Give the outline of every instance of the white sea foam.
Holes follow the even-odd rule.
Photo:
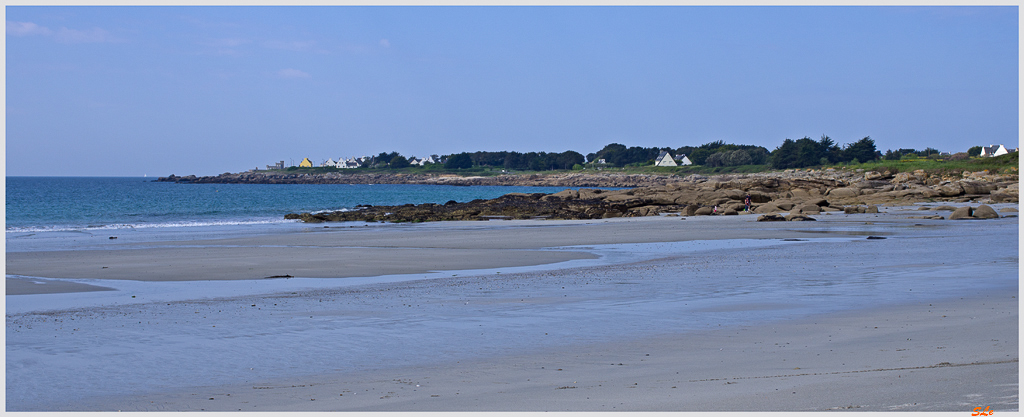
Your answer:
[[[146,229],[192,227],[229,226],[262,225],[288,223],[294,223],[299,220],[271,219],[256,219],[254,220],[231,220],[209,221],[185,221],[154,223],[145,223],[115,224],[80,226],[65,225],[18,227],[10,227],[6,229],[6,233],[27,233],[52,232],[98,231],[113,230],[136,229]]]
[[[355,208],[328,209],[309,212],[312,214],[325,214],[337,212],[342,212],[357,211],[363,209],[362,208]]]

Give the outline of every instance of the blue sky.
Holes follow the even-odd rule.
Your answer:
[[[842,145],[870,135],[880,150],[931,147],[950,152],[996,143],[1018,147],[1018,7],[707,7],[685,6],[663,7],[52,7],[6,6],[6,175],[156,176],[239,172],[279,161],[322,160],[395,151],[407,156],[476,151],[595,152],[613,141],[629,146],[681,147],[718,140],[776,148],[787,138],[829,136]]]

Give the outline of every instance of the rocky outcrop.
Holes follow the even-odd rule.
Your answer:
[[[465,220],[515,219],[596,219],[628,216],[632,217],[656,214],[661,212],[661,206],[650,206],[639,200],[631,200],[627,202],[608,201],[596,198],[584,199],[565,198],[541,193],[528,194],[518,193],[510,193],[498,198],[489,200],[475,200],[463,203],[452,201],[442,204],[431,204],[392,206],[370,206],[362,207],[358,210],[317,213],[288,214],[285,219],[297,219],[310,223],[337,221],[415,222]]]
[[[996,173],[986,171],[934,174],[918,171],[894,173],[830,168],[825,170],[789,170],[778,172],[708,176],[694,174],[685,176],[669,175],[580,172],[522,175],[460,176],[449,174],[417,174],[349,172],[305,173],[282,171],[253,171],[204,177],[171,175],[157,179],[161,182],[194,183],[311,184],[425,184],[466,186],[479,185],[633,188],[652,199],[653,205],[717,205],[740,202],[747,193],[755,205],[774,203],[781,209],[786,211],[815,199],[817,206],[894,204],[927,200],[960,202],[977,201],[982,203],[1019,201],[1018,176],[1015,171]],[[572,198],[588,199],[584,195]],[[622,201],[633,198],[625,195]]]
[[[616,190],[585,188],[549,194],[511,194],[492,200],[476,200],[465,203],[430,204],[380,207],[365,207],[355,210],[321,213],[291,214],[287,217],[309,222],[362,220],[369,221],[412,222],[422,221],[547,218],[554,219],[589,219],[649,216],[671,213],[687,216],[761,214],[785,214],[788,220],[814,220],[811,216],[832,212],[851,214],[879,212],[878,205],[908,205],[922,201],[988,202],[1001,201],[1017,201],[1017,174],[966,173],[939,177],[919,171],[899,174],[827,170],[823,171],[794,171],[709,177],[691,175],[683,178],[667,176],[620,176],[602,174],[590,177],[580,174],[521,177],[516,185],[543,183],[550,185],[565,181],[574,184],[590,183],[617,184],[634,181],[656,184]],[[970,208],[957,209],[949,218],[986,218],[996,213],[979,207],[983,217]],[[194,177],[167,177],[176,180],[202,182]],[[748,195],[752,201],[751,211],[747,211],[744,201]],[[953,206],[939,206],[934,210],[953,210]],[[459,180],[471,181],[472,177]]]

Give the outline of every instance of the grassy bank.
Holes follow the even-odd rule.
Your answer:
[[[909,172],[917,170],[923,170],[930,174],[959,174],[965,171],[973,172],[987,170],[991,172],[1006,173],[1016,173],[1019,167],[1019,153],[1014,152],[996,157],[980,157],[957,161],[952,161],[920,158],[891,161],[880,160],[861,164],[849,165],[849,169],[862,169],[881,172],[888,170],[893,173],[902,172]]]

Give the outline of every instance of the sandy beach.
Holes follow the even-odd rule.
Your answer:
[[[1017,298],[1002,291],[914,304],[829,315],[762,326],[750,326],[548,350],[532,354],[362,373],[255,382],[239,385],[196,388],[173,393],[112,401],[96,408],[125,410],[288,411],[813,411],[844,410],[867,411],[970,411],[980,405],[1003,411],[1018,409]]]
[[[150,242],[99,243],[84,250],[7,252],[7,410],[148,411],[804,411],[970,411],[979,406],[1004,411],[1018,409],[1018,218],[975,221],[922,220],[914,208],[884,208],[881,214],[823,214],[814,222],[756,223],[755,216],[655,217],[585,221],[494,221],[362,227],[342,224],[241,238]]]

